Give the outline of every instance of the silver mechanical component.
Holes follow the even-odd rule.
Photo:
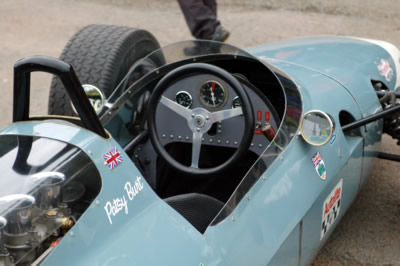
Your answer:
[[[88,84],[83,84],[82,86],[86,95],[96,114],[99,114],[103,109],[106,104],[106,98],[102,90],[98,88],[95,86]],[[72,110],[73,108],[74,113],[78,115],[78,114],[74,106],[71,101]]]
[[[7,220],[3,217],[0,216],[0,264],[2,263],[1,259],[3,256],[7,256],[9,254],[7,250],[4,245],[4,234],[3,232],[7,224]]]
[[[32,227],[32,207],[35,202],[35,198],[29,195],[21,194],[15,194],[11,195],[5,196],[0,199],[0,209],[9,211],[2,211],[2,213],[7,213],[7,225],[5,229],[5,234],[12,234],[19,235],[24,234],[29,231]]]
[[[0,208],[6,217],[0,217],[0,261],[1,265],[13,265],[14,263],[23,264],[30,264],[36,257],[35,248],[47,238],[50,234],[54,234],[55,230],[61,226],[68,212],[66,208],[59,208],[44,212],[39,207],[35,205],[36,201],[34,197],[26,194],[12,194],[0,198]],[[47,200],[54,201],[50,194],[55,190],[46,190],[49,194]]]
[[[64,174],[57,172],[44,172],[42,173],[37,173],[31,177],[32,182],[41,182],[42,186],[38,193],[36,197],[38,202],[37,204],[43,211],[47,211],[53,209],[58,208],[60,204],[61,200],[61,183],[64,182],[65,178]]]

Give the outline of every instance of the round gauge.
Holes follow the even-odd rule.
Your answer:
[[[223,86],[218,82],[214,80],[208,80],[202,84],[199,90],[200,99],[203,105],[213,108],[218,108],[222,106],[225,102],[227,97],[227,94]]]
[[[175,100],[177,103],[187,108],[190,108],[192,104],[192,96],[186,91],[180,91],[176,93]]]
[[[239,96],[237,96],[233,98],[232,103],[232,108],[236,108],[241,107],[241,102]]]

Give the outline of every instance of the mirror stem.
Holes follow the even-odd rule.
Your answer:
[[[390,115],[396,114],[396,113],[400,112],[400,105],[396,105],[398,106],[391,107],[377,114],[372,115],[354,122],[348,124],[342,127],[343,132],[345,132],[353,129],[358,128],[362,126],[380,119]]]

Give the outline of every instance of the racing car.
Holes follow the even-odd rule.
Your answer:
[[[326,36],[310,37],[240,49],[229,44],[203,40],[183,41],[161,48],[155,37],[146,30],[114,25],[89,25],[75,34],[66,45],[59,59],[43,56],[26,57],[16,62],[14,70],[13,122],[0,133],[0,265],[309,265],[350,206],[368,177],[376,158],[399,160],[399,156],[380,152],[379,147],[384,132],[400,141],[398,93],[399,83],[399,50],[388,42],[350,37]],[[33,117],[29,113],[30,79],[33,72],[44,72],[54,75],[50,89],[47,115]]]

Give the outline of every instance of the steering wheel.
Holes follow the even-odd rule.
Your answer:
[[[231,167],[241,158],[246,154],[252,140],[254,132],[254,115],[252,109],[252,105],[248,96],[239,81],[226,71],[216,66],[203,63],[193,63],[179,67],[165,75],[157,84],[152,94],[149,102],[148,117],[148,127],[151,141],[157,153],[170,165],[179,171],[191,175],[202,176],[219,173]],[[214,75],[227,83],[236,93],[240,97],[241,107],[227,109],[213,112],[201,107],[191,110],[162,95],[170,86],[180,78],[201,73]],[[213,123],[231,118],[239,115],[243,115],[244,121],[243,134],[239,146],[229,159],[217,166],[209,168],[199,168],[199,161],[203,134],[207,133],[213,124]],[[187,123],[192,133],[192,151],[191,166],[184,165],[173,158],[166,150],[160,141],[156,126],[156,114],[157,106],[161,104],[165,106],[180,116],[187,120]]]

